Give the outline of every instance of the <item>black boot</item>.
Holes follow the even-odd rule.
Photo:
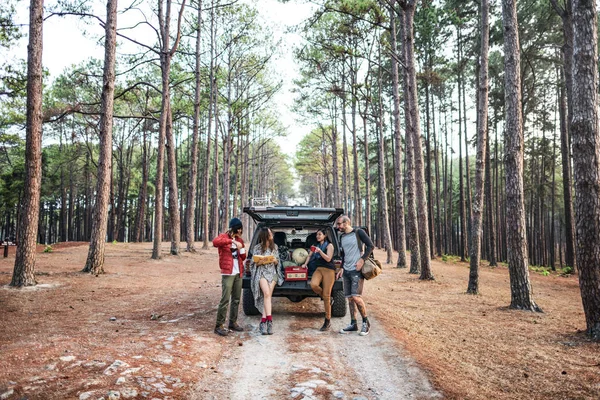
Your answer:
[[[214,332],[217,334],[221,336],[227,336],[228,334],[228,330],[227,330],[222,326],[224,325],[218,325],[217,327],[216,325]]]
[[[326,331],[330,329],[330,319],[325,318],[323,326],[320,329],[320,331]]]

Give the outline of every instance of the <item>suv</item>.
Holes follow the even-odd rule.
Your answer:
[[[278,246],[281,263],[279,268],[283,268],[284,261],[291,261],[293,251],[298,248],[308,249],[317,242],[315,233],[319,229],[325,229],[327,240],[334,245],[334,253],[333,260],[337,267],[341,267],[341,254],[338,237],[333,224],[339,216],[343,214],[343,208],[316,208],[300,206],[274,206],[272,207],[246,207],[242,210],[249,215],[257,224],[256,228],[249,246],[248,259],[252,258],[252,250],[257,243],[259,229],[265,226],[271,229],[274,237],[274,241]],[[310,287],[310,275],[307,280],[287,280],[280,286],[275,286],[273,297],[285,297],[294,302],[298,302],[308,297],[318,297]],[[346,300],[344,296],[342,280],[338,278],[333,285],[331,296],[333,300],[332,311],[332,317],[343,317],[346,313]],[[243,310],[246,315],[259,315],[260,311],[255,307],[253,294],[251,290],[250,269],[247,267],[243,282]]]

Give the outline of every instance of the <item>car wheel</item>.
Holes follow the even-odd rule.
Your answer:
[[[242,295],[243,309],[245,315],[250,316],[255,315],[259,315],[260,313],[258,309],[255,306],[253,294],[251,289],[243,289]]]
[[[347,301],[342,290],[334,291],[332,293],[333,304],[332,305],[332,317],[344,317],[346,314],[347,306],[346,308]]]
[[[287,296],[289,300],[295,303],[297,303],[303,300],[304,300],[305,297],[303,296],[296,295],[294,296]]]

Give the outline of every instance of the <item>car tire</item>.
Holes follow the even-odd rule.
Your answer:
[[[333,306],[332,304],[332,317],[344,317],[346,314],[347,306],[346,308],[347,301],[342,290],[332,291]]]
[[[255,307],[254,297],[251,289],[243,289],[242,294],[243,310],[245,315],[249,316],[258,315],[260,314],[259,310]]]

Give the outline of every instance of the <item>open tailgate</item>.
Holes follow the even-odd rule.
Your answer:
[[[244,207],[243,211],[252,217],[255,222],[282,222],[286,223],[309,222],[332,223],[344,212],[342,208],[317,208],[301,206],[257,206],[255,207]]]

